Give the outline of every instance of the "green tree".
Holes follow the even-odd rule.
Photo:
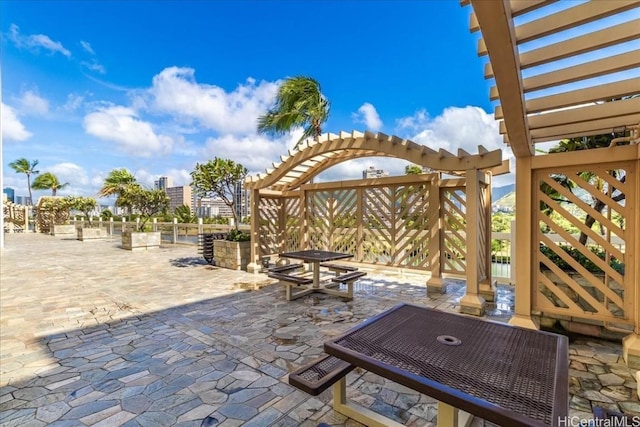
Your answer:
[[[196,215],[192,214],[190,207],[186,205],[182,205],[175,208],[175,216],[179,223],[196,223],[197,219]]]
[[[93,226],[92,225],[92,218],[91,213],[97,206],[97,202],[94,198],[90,197],[78,196],[68,196],[67,198],[69,205],[71,209],[77,210],[83,213],[85,219],[87,219],[89,223],[89,227]]]
[[[235,229],[238,230],[239,220],[238,214],[236,210],[236,201],[239,195],[238,192],[248,172],[245,167],[231,160],[218,158],[217,157],[204,164],[197,163],[194,170],[191,173],[192,181],[191,185],[198,196],[203,197],[217,197],[223,200],[224,203],[231,208],[235,222]]]
[[[56,175],[50,172],[46,172],[36,177],[33,182],[32,188],[36,190],[51,190],[52,196],[56,196],[58,190],[62,189],[68,186],[69,184],[68,182],[64,183],[60,183],[60,182]]]
[[[169,198],[163,190],[153,190],[145,189],[138,185],[129,185],[121,190],[118,200],[119,205],[127,207],[139,213],[140,221],[137,227],[136,231],[144,231],[147,221],[154,215],[160,213],[164,213],[168,210],[169,202]]]
[[[306,139],[312,136],[316,141],[322,132],[322,125],[329,117],[330,103],[321,92],[320,84],[314,78],[303,76],[299,76],[286,79],[280,86],[277,93],[274,107],[268,110],[266,114],[258,118],[257,133],[281,136],[286,134],[296,127],[303,127],[304,133],[297,143],[296,147]]]
[[[141,187],[134,176],[125,168],[111,170],[98,193],[98,197],[108,197],[114,195],[116,196],[115,206],[126,206],[120,203],[120,198],[124,190],[130,187]]]
[[[422,169],[420,166],[413,164],[405,166],[405,174],[408,175],[419,175],[423,173]]]
[[[29,194],[29,204],[33,204],[32,194],[31,189],[31,183],[30,179],[31,175],[35,175],[40,172],[34,168],[39,164],[38,160],[30,161],[25,158],[21,158],[13,162],[9,163],[10,167],[15,170],[16,173],[22,173],[26,174],[27,178],[27,183]]]
[[[106,178],[101,189],[99,190],[98,197],[108,197],[114,195],[119,197],[124,189],[130,186],[139,186],[135,177],[125,168],[112,170]]]
[[[561,140],[557,145],[549,149],[549,153],[556,153],[569,152],[599,148],[609,147],[614,136],[611,134],[573,138]],[[614,187],[605,185],[605,181],[592,172],[585,171],[578,174],[579,177],[588,182],[599,191],[607,191],[612,200],[616,202],[620,202],[625,199],[625,194],[620,191],[617,195]],[[559,192],[542,182],[541,190],[554,200],[560,203],[571,203],[565,198],[560,196]],[[554,174],[553,179],[568,190],[573,191],[576,186],[570,178],[562,174]],[[596,212],[601,213],[607,206],[605,202],[596,197],[592,196],[591,206]],[[626,182],[626,174],[617,170],[612,170],[608,172],[612,177],[622,183]],[[585,218],[584,224],[589,228],[592,228],[596,221],[595,217],[589,214]],[[587,233],[581,232],[579,238],[579,244],[586,245],[588,238]],[[548,216],[554,211],[545,204],[541,202],[541,208]]]

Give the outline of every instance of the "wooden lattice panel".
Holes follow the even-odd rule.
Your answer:
[[[259,223],[260,247],[260,256],[262,256],[279,253],[280,249],[279,213],[281,208],[282,203],[281,199],[264,198],[260,198],[259,203],[260,219]]]
[[[357,211],[357,195],[355,189],[346,189],[344,190],[316,191],[309,192],[308,199],[307,214],[309,247],[319,249],[349,253],[356,255],[357,245]]]
[[[536,280],[533,290],[534,309],[550,313],[622,323],[633,323],[633,314],[637,308],[633,296],[633,272],[626,253],[634,246],[633,232],[633,209],[637,195],[635,162],[620,162],[615,164],[609,164],[542,169],[536,171],[533,179],[536,211],[533,227],[536,236],[533,249]],[[625,275],[625,265],[628,269]]]
[[[487,221],[491,222],[491,218],[487,218],[487,211],[485,208],[490,199],[490,189],[488,185],[481,185],[478,197],[479,197],[478,204],[478,224],[487,224]],[[477,252],[479,280],[483,280],[490,276],[487,270],[489,263],[488,256],[490,256],[490,252],[485,250],[481,250]],[[487,227],[480,227],[478,235],[478,248],[486,248],[490,246],[491,235],[487,233]]]
[[[442,254],[441,261],[442,269],[443,273],[462,274],[466,271],[466,241],[465,232],[467,224],[466,219],[466,196],[464,187],[457,188],[445,188],[441,190],[441,213],[443,221],[444,233],[442,233],[443,244],[441,246]]]
[[[429,265],[429,234],[428,230],[429,224],[429,189],[427,184],[420,185],[400,186],[396,188],[397,211],[395,225],[395,265],[419,269],[427,269]]]
[[[301,222],[300,199],[296,197],[294,198],[288,198],[284,199],[284,228],[283,232],[284,238],[284,245],[283,252],[289,252],[301,250]]]
[[[393,227],[395,224],[395,192],[393,187],[376,187],[363,189],[363,202],[362,200],[363,212],[362,219],[363,223],[362,262],[387,265],[393,265],[394,238]]]

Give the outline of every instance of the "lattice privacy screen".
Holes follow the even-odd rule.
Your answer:
[[[536,170],[534,174],[534,187],[536,211],[534,229],[536,236],[533,248],[537,286],[533,288],[534,309],[558,314],[579,313],[584,317],[623,323],[633,323],[633,286],[631,273],[625,275],[625,267],[628,263],[626,248],[634,242],[628,230],[629,221],[634,220],[632,208],[636,202],[637,193],[635,175],[635,161],[618,163]]]

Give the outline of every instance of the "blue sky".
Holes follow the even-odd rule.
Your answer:
[[[410,1],[137,1],[52,1],[4,0],[0,2],[2,45],[2,84],[3,184],[26,196],[26,178],[8,167],[8,163],[20,157],[39,161],[39,171],[51,171],[70,186],[59,193],[94,196],[110,169],[125,167],[147,186],[160,176],[171,176],[175,185],[188,185],[195,164],[217,157],[230,158],[245,165],[253,175],[266,169],[298,141],[300,130],[278,140],[255,134],[255,120],[271,105],[280,80],[290,76],[308,75],[317,79],[331,104],[331,115],[324,127],[325,132],[368,130],[398,135],[435,148],[477,150],[477,145],[503,149],[505,159],[512,154],[502,142],[488,95],[490,83],[483,79],[484,58],[477,58],[476,47],[479,36],[467,30],[471,9],[454,0]],[[360,178],[362,170],[371,165],[402,175],[405,163],[376,157],[339,165],[322,175],[321,180]],[[512,176],[496,179],[498,184],[508,183]],[[38,190],[33,197],[49,194]]]

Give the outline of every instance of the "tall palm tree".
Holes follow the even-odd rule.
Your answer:
[[[274,107],[268,110],[266,114],[258,118],[257,131],[262,134],[269,134],[275,136],[281,136],[301,125],[304,129],[304,133],[297,143],[296,147],[309,137],[318,138],[322,132],[322,125],[329,117],[330,103],[321,92],[320,85],[314,78],[303,76],[286,78],[279,88],[277,93]]]
[[[137,181],[134,175],[129,172],[126,168],[112,170],[106,178],[102,187],[98,192],[99,197],[108,197],[112,195],[120,196],[123,190],[127,187],[133,185],[138,185]]]
[[[29,195],[29,204],[33,204],[31,188],[30,176],[35,175],[40,172],[34,168],[40,163],[36,160],[30,162],[25,158],[21,158],[13,162],[9,163],[9,166],[17,172],[15,173],[22,173],[26,174],[27,178],[28,187]]]
[[[32,188],[36,190],[45,190],[50,189],[52,192],[52,196],[56,196],[57,191],[64,188],[70,184],[68,182],[64,183],[60,183],[60,182],[56,175],[50,172],[45,172],[35,178],[33,183]]]
[[[140,186],[137,181],[134,175],[129,172],[126,168],[113,169],[106,178],[101,189],[99,190],[98,195],[100,197],[108,197],[115,194],[117,196],[116,203],[116,207],[119,203],[122,195],[125,190],[133,186],[138,187]],[[131,212],[130,206],[127,211]]]

